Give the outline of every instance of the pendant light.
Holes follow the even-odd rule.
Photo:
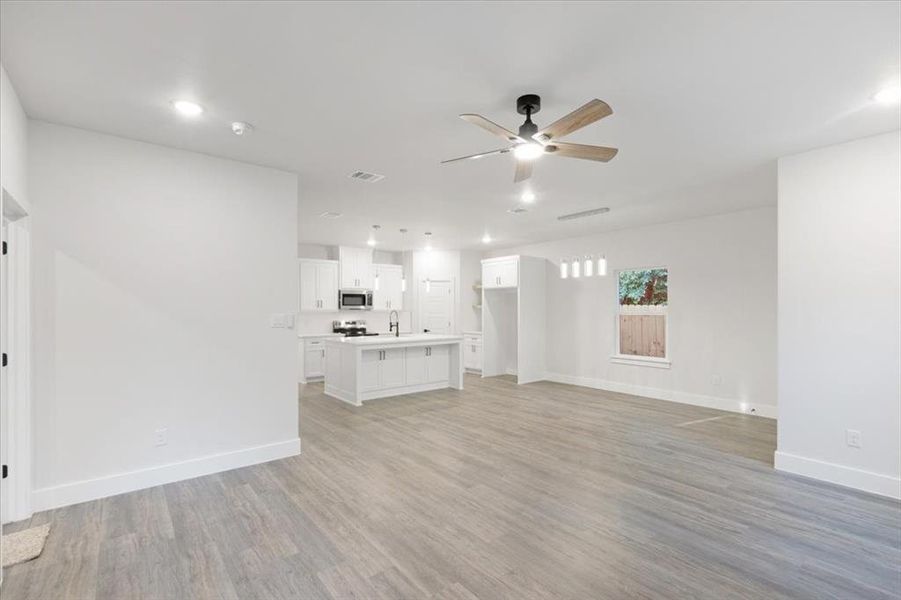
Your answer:
[[[375,236],[380,227],[379,225],[372,225],[372,230],[369,237],[367,241],[367,245],[371,247],[375,246],[377,242]]]
[[[585,277],[591,277],[593,274],[593,257],[590,255],[585,255],[583,262],[583,270]]]
[[[424,248],[426,252],[432,252],[431,239],[431,232],[425,232],[426,239],[425,248]],[[425,280],[425,289],[426,293],[429,293],[431,288],[430,283],[430,278],[428,275]]]
[[[406,252],[406,237],[407,229],[403,228],[399,230],[402,235],[402,270],[401,289],[402,293],[406,291],[407,287],[407,283],[405,273],[405,269],[403,268],[403,264]]]
[[[581,274],[581,259],[578,257],[574,257],[571,264],[572,276],[574,278],[579,278]]]
[[[597,276],[607,276],[607,261],[605,255],[601,255],[598,259],[597,264]]]
[[[376,232],[380,229],[380,225],[372,225],[372,231],[368,240],[366,244],[373,248],[377,243],[375,237]],[[379,272],[380,271],[376,270],[374,275],[373,282],[373,289],[377,292],[380,288],[380,281]]]
[[[560,261],[560,279],[564,279],[568,278],[568,264],[566,258],[562,258]]]

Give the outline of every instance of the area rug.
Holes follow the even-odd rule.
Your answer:
[[[2,567],[6,567],[21,563],[35,558],[41,554],[46,539],[50,530],[50,523],[2,536],[3,553]]]

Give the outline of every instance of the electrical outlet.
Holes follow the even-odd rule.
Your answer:
[[[716,374],[711,376],[711,384],[715,386],[717,386],[722,385],[723,381],[723,377],[720,375]]]
[[[859,430],[855,430],[847,429],[846,432],[846,442],[847,446],[855,448],[862,448],[861,433]]]
[[[168,432],[167,428],[161,428],[154,431],[154,445],[158,447],[167,445],[168,441]]]

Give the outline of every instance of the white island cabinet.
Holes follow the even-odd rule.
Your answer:
[[[450,387],[456,389],[463,389],[463,336],[430,334],[406,334],[398,337],[391,336],[351,337],[326,340],[325,394],[357,406],[368,400]]]

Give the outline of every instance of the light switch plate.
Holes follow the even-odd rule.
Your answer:
[[[293,313],[273,313],[270,317],[270,328],[278,328],[293,329],[295,319]]]

